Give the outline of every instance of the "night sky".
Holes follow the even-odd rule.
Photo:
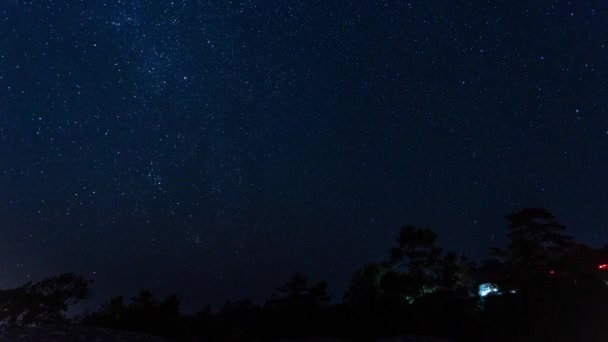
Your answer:
[[[144,286],[164,295],[174,291],[183,297],[187,310],[248,296],[260,302],[297,270],[315,281],[326,280],[338,300],[353,273],[365,263],[383,260],[402,224],[433,226],[443,246],[480,260],[490,248],[505,242],[505,215],[524,206],[542,206],[553,212],[580,241],[599,247],[608,242],[608,1],[489,1],[177,0],[173,1],[3,0],[0,5],[0,289],[71,270],[94,279],[98,299],[124,293],[128,298]]]

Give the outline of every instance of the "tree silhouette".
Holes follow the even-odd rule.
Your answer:
[[[382,295],[381,281],[388,269],[385,265],[374,263],[365,266],[354,274],[348,289],[345,294],[344,299],[345,302],[351,305],[361,305],[370,306],[379,301]]]
[[[387,274],[392,280],[389,284],[397,285],[400,290],[411,301],[418,297],[433,292],[438,289],[453,289],[463,285],[464,278],[469,267],[468,261],[452,252],[446,253],[436,245],[437,236],[430,228],[419,228],[409,225],[402,228],[397,239],[398,246],[390,250],[390,262],[398,274]]]
[[[220,340],[250,340],[257,336],[259,336],[264,317],[261,307],[248,299],[233,301],[227,301],[223,306],[216,317],[215,323],[213,328],[217,331],[216,335],[221,336]]]
[[[464,256],[442,250],[437,243],[437,237],[431,229],[408,226],[402,227],[397,237],[397,246],[389,250],[389,258],[385,262],[368,264],[354,274],[342,303],[332,304],[327,284],[323,281],[312,285],[303,274],[296,273],[261,306],[248,299],[228,302],[215,314],[209,306],[195,315],[183,315],[180,311],[181,299],[174,295],[159,300],[151,291],[143,290],[127,304],[122,296],[112,298],[96,312],[86,314],[80,322],[89,325],[139,332],[187,341],[306,339],[316,337],[337,337],[352,340],[374,340],[408,334],[438,336],[458,340],[491,341],[524,341],[541,340],[564,341],[607,341],[608,335],[604,328],[608,323],[603,311],[608,303],[608,248],[595,249],[576,243],[563,232],[565,228],[546,209],[528,208],[506,216],[509,222],[507,235],[509,239],[507,247],[493,254],[498,257],[476,269]],[[54,324],[67,322],[63,314],[69,305],[86,298],[90,291],[86,280],[71,273],[0,292],[0,325]],[[501,295],[489,296],[482,301],[468,292],[476,282],[505,282],[518,290],[513,294],[504,287]]]
[[[297,272],[286,284],[278,288],[278,291],[266,302],[265,309],[272,321],[275,321],[279,326],[276,331],[289,336],[298,337],[309,337],[320,331],[321,321],[321,311],[326,308],[330,301],[331,297],[327,289],[327,284],[324,282],[309,286],[307,278]]]
[[[292,277],[286,284],[278,288],[278,293],[275,293],[267,302],[267,306],[273,308],[289,308],[310,307],[319,308],[327,305],[331,299],[327,289],[327,285],[325,282],[321,282],[315,285],[309,286],[307,278],[300,273],[296,273]]]
[[[33,324],[40,325],[54,325],[68,322],[64,315],[70,305],[73,305],[89,297],[91,293],[90,284],[92,282],[72,273],[66,273],[43,280],[36,283],[29,282],[16,289],[4,290],[0,291],[0,322],[6,325],[15,326],[29,325]]]
[[[169,296],[162,301],[158,300],[152,292],[148,290],[142,290],[127,306],[122,296],[112,298],[106,303],[101,306],[100,310],[94,313],[86,315],[82,318],[82,324],[118,329],[122,329],[170,337],[178,337],[181,332],[180,324],[181,316],[180,311],[181,299],[174,295]]]
[[[506,251],[496,250],[496,254],[504,263],[504,270],[507,281],[515,285],[530,279],[548,275],[551,271],[556,272],[560,269],[562,260],[576,245],[571,237],[563,234],[565,226],[559,223],[549,211],[539,208],[526,208],[505,217],[509,222],[507,236],[509,240]]]
[[[321,308],[327,306],[330,302],[332,297],[329,292],[327,282],[323,281],[315,285],[311,285],[309,289],[308,295],[312,304],[317,308]]]
[[[85,318],[85,323],[94,322],[98,325],[101,326],[118,329],[124,329],[127,325],[125,321],[127,317],[127,305],[125,304],[123,295],[111,298],[107,303],[102,304],[101,308],[95,313]]]
[[[555,341],[604,341],[608,336],[603,328],[607,321],[602,312],[608,301],[608,290],[597,267],[602,257],[601,251],[591,249],[574,241],[571,237],[564,234],[565,227],[546,209],[536,208],[525,208],[504,217],[508,220],[507,230],[508,243],[506,249],[494,249],[493,254],[496,258],[486,263],[484,270],[486,274],[501,272],[499,279],[506,288],[517,289],[517,294],[489,297],[484,302],[483,328],[484,340],[509,341],[519,340],[524,341],[550,340]],[[517,329],[510,328],[517,325]]]

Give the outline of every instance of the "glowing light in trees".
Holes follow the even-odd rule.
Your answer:
[[[478,293],[480,297],[484,297],[489,295],[492,294],[499,294],[499,289],[497,285],[492,283],[484,283],[479,285]]]

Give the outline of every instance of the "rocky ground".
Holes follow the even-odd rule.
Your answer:
[[[0,341],[5,342],[112,342],[142,342],[146,341],[155,342],[170,342],[169,340],[149,335],[98,328],[74,326],[65,326],[63,327],[36,327],[5,329],[0,329]],[[377,342],[452,342],[449,340],[431,337],[407,335],[380,340]],[[315,338],[307,341],[318,342],[345,342],[345,340],[328,338]],[[289,342],[294,340],[282,340],[282,342]],[[304,340],[296,340],[302,342]]]
[[[401,336],[397,336],[390,338],[377,340],[376,342],[453,342],[455,341],[433,337],[426,336],[412,335],[403,335]],[[305,341],[308,342],[347,342],[347,340],[328,338],[316,338]],[[282,340],[279,342],[304,342],[304,340]]]
[[[74,342],[78,341],[95,342],[120,342],[135,341],[168,342],[168,340],[152,336],[128,332],[117,331],[108,329],[72,326],[65,327],[43,328],[26,328],[4,329],[0,330],[0,341],[5,342]]]

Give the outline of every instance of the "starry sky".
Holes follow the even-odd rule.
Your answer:
[[[475,1],[193,0],[155,1],[131,0],[4,0],[0,5],[0,288],[14,285],[71,270],[94,279],[98,298],[119,294],[132,295],[143,286],[162,294],[178,292],[191,309],[247,296],[260,302],[297,270],[315,280],[325,279],[339,300],[352,274],[363,264],[384,259],[401,224],[433,226],[444,246],[480,260],[490,247],[504,243],[504,215],[525,206],[542,206],[553,212],[579,240],[597,247],[608,241],[608,1]]]

